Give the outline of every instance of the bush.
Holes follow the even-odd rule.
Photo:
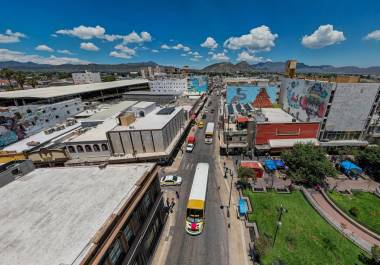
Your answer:
[[[332,251],[336,249],[336,248],[335,244],[331,241],[332,240],[328,238],[324,238],[322,239],[324,246],[324,248],[330,251]]]
[[[349,213],[354,217],[357,217],[359,214],[359,209],[355,207],[353,207],[349,209]]]

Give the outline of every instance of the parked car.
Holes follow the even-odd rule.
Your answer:
[[[161,186],[172,186],[181,185],[182,181],[182,178],[179,176],[173,175],[169,175],[161,178],[160,182]]]
[[[214,109],[211,109],[210,113],[211,111],[212,115],[214,113]]]

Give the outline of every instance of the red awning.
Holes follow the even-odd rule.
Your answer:
[[[258,169],[262,170],[263,168],[260,162],[256,161],[241,161],[240,163],[240,167],[247,168]]]
[[[239,116],[237,119],[237,122],[240,123],[245,123],[249,121],[248,117],[243,116]]]

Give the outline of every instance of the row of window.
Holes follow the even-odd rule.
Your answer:
[[[86,144],[88,145],[84,145],[84,149],[82,145],[70,146],[68,146],[68,149],[70,153],[77,153],[90,152],[94,152],[107,151],[109,150],[107,144],[102,144],[100,145],[96,144],[90,145]]]
[[[119,238],[115,240],[113,244],[108,251],[107,258],[110,264],[115,265],[121,264],[128,251],[132,245],[138,233],[141,226],[148,215],[152,206],[160,192],[160,188],[158,182],[152,184],[150,188],[145,194],[134,211],[132,215],[126,223]]]

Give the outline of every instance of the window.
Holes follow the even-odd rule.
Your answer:
[[[128,247],[131,247],[132,244],[135,237],[135,236],[132,230],[129,225],[128,225],[124,228],[123,233],[128,243]]]
[[[86,152],[92,152],[92,149],[90,145],[85,145],[85,148]]]
[[[77,151],[80,153],[83,153],[84,151],[82,146],[78,145],[77,147]]]
[[[58,119],[59,119],[59,115],[56,115],[55,118]]]
[[[98,144],[94,144],[93,147],[94,151],[96,152],[100,152],[100,148]]]
[[[107,144],[102,144],[101,147],[102,151],[108,151],[108,147]]]
[[[68,146],[68,149],[70,153],[76,153],[76,151],[74,147],[75,146]]]
[[[70,114],[70,111],[67,111],[67,114]]]
[[[124,251],[121,244],[119,239],[117,239],[114,243],[109,252],[109,259],[111,263],[111,264],[115,265],[118,264],[122,257],[124,253]]]

